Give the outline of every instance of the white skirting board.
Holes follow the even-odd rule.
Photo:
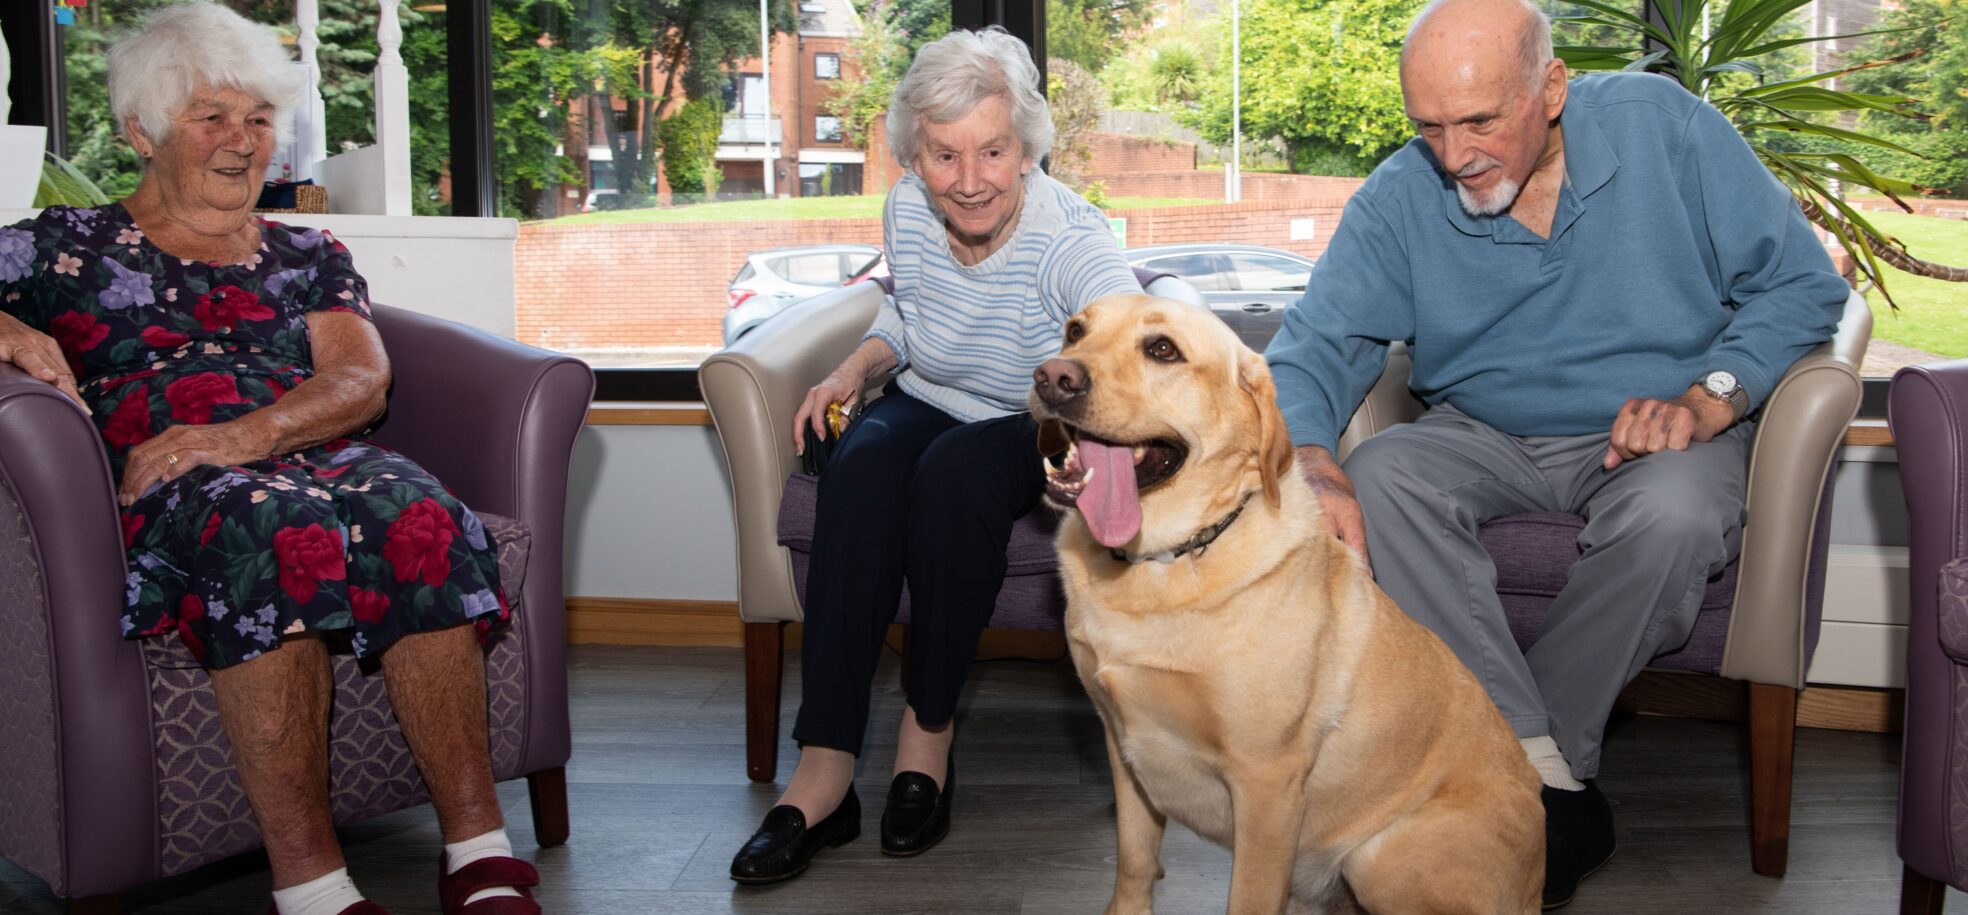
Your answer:
[[[1808,674],[1808,682],[1838,685],[1899,688],[1905,685],[1906,622],[1908,617],[1907,549],[1899,547],[1859,546],[1833,544],[1829,550],[1820,640]]]

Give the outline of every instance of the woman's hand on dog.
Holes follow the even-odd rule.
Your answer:
[[[1369,560],[1363,516],[1352,483],[1328,450],[1320,446],[1310,445],[1296,448],[1297,466],[1315,494],[1326,522],[1333,534],[1360,556],[1363,561]]]
[[[826,438],[827,407],[836,402],[849,411],[860,399],[862,388],[870,378],[893,368],[899,361],[885,342],[878,338],[869,338],[823,380],[809,389],[793,420],[792,434],[796,455],[804,453],[806,434],[810,431],[815,437]]]

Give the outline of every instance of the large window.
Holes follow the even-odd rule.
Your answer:
[[[136,26],[149,11],[185,0],[99,0],[71,10],[74,22],[62,28],[67,150],[70,162],[114,200],[133,192],[142,173],[138,158],[119,134],[107,100],[105,52],[118,35]],[[373,72],[378,58],[377,5],[357,0],[320,0],[316,58],[320,73],[318,93],[325,122],[325,153],[331,156],[374,143]],[[413,206],[420,215],[449,214],[445,172],[449,140],[444,5],[404,4],[397,9],[403,37],[399,52],[410,76]],[[289,46],[298,46],[300,37],[291,3],[247,3],[232,5],[248,17],[275,27]],[[308,153],[289,144],[276,152],[268,180],[294,180],[299,159]]]
[[[519,219],[517,337],[610,367],[682,370],[782,310],[787,297],[749,295],[743,274],[765,255],[829,244],[880,246],[879,202],[897,176],[880,129],[885,99],[916,49],[950,27],[1006,14],[1015,30],[1040,23],[1058,137],[1048,171],[1107,210],[1118,239],[1169,264],[1185,264],[1224,313],[1261,314],[1303,281],[1290,267],[1322,256],[1346,198],[1374,164],[1408,138],[1394,67],[1402,32],[1423,1],[1241,0],[1237,3],[1184,4],[1134,0],[1056,0],[1008,5],[962,0],[771,0],[763,53],[756,2],[740,0],[662,8],[611,0],[583,5],[489,0],[490,25],[489,137],[493,212]],[[1726,77],[1725,85],[1763,83],[1920,49],[1915,60],[1840,76],[1826,88],[1922,98],[1934,118],[1919,121],[1879,113],[1823,115],[1826,127],[1870,133],[1920,155],[1866,148],[1867,163],[1898,177],[1968,197],[1967,18],[1949,15],[1946,0],[1824,0],[1802,7],[1775,39],[1902,27],[1892,35],[1788,47]],[[109,34],[165,0],[95,0],[66,31],[67,146],[76,164],[119,197],[135,185],[135,160],[104,114],[101,54]],[[399,7],[410,92],[417,213],[448,214],[454,173],[444,4],[412,1]],[[367,0],[318,0],[322,102],[331,154],[372,139],[375,7]],[[1898,314],[1872,289],[1878,319],[1867,374],[1880,375],[1905,362],[1968,354],[1963,286],[1888,272]],[[1903,214],[1889,201],[1852,193],[1854,205],[1920,259],[1968,264],[1968,234],[1930,203]],[[1611,44],[1626,36],[1602,27],[1559,24],[1558,44]],[[293,8],[278,0],[234,5],[294,36]],[[1773,140],[1772,148],[1810,154],[1847,151],[1832,138],[1804,136]],[[1539,0],[1556,16],[1591,11],[1561,0]],[[802,223],[832,219],[821,240]]]

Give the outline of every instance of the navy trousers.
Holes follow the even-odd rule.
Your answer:
[[[949,721],[1006,571],[1005,552],[1014,522],[1036,506],[1045,483],[1035,424],[1026,412],[967,424],[891,386],[845,432],[819,482],[813,545],[804,603],[802,703],[792,735],[799,742],[859,753],[865,738],[872,680],[887,628],[894,620],[905,580],[909,589],[912,630],[907,687],[909,702],[922,725],[933,728]]]

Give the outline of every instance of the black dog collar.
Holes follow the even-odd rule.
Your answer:
[[[1199,557],[1206,551],[1207,547],[1238,519],[1253,494],[1247,494],[1235,509],[1214,525],[1202,529],[1181,545],[1163,552],[1138,556],[1132,556],[1118,547],[1110,547],[1109,552],[1113,559],[1136,564],[1151,561],[1167,563],[1192,552]]]

